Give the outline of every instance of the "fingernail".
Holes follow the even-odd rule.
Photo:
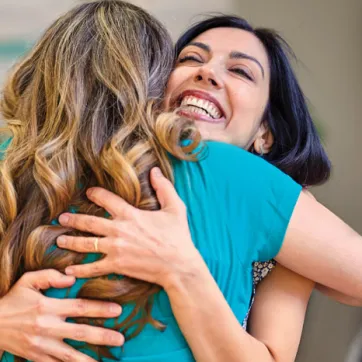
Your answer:
[[[87,196],[90,198],[92,195],[94,191],[95,190],[91,188],[87,190]]]
[[[59,222],[63,224],[67,224],[69,221],[69,216],[66,214],[62,214],[61,216],[60,214],[59,221]]]
[[[155,167],[153,170],[154,176],[159,177],[163,176],[161,169],[159,167]]]
[[[112,304],[109,308],[110,313],[117,315],[121,314],[122,308],[118,305],[113,304],[113,306]]]
[[[114,345],[123,345],[124,343],[124,339],[123,335],[122,335],[118,334],[120,335],[115,335],[111,337],[111,341],[113,342],[110,342]]]
[[[72,282],[75,281],[75,277],[70,275],[62,275],[62,278],[67,281],[71,282],[72,280]]]
[[[57,238],[57,245],[60,246],[65,246],[66,242],[66,238],[63,236],[61,236]]]
[[[68,275],[73,275],[74,273],[74,269],[72,267],[68,267],[65,269],[65,273]]]

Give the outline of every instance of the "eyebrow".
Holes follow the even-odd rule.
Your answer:
[[[209,45],[199,42],[192,42],[187,45],[188,46],[195,46],[201,48],[203,50],[204,50],[209,53],[211,52],[211,49]]]
[[[245,59],[250,60],[257,64],[259,67],[261,71],[263,78],[265,77],[265,72],[263,67],[259,61],[256,58],[249,55],[245,53],[237,51],[232,51],[230,54],[230,59]],[[211,49],[210,46],[204,43],[198,42],[192,42],[187,45],[188,46],[195,46],[200,48],[208,53],[211,53]]]

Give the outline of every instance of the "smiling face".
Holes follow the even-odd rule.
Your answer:
[[[181,51],[178,57],[176,67],[169,80],[166,95],[166,108],[170,110],[180,107],[180,114],[195,120],[204,138],[234,144],[248,150],[258,139],[265,147],[265,140],[269,137],[262,118],[268,102],[270,73],[267,53],[261,42],[252,33],[236,28],[214,28],[199,35]]]

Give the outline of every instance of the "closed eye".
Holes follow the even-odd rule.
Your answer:
[[[178,62],[180,63],[184,63],[188,61],[194,61],[198,63],[202,63],[202,61],[200,59],[190,55],[186,56],[185,56],[181,58],[180,58]]]
[[[247,73],[244,69],[240,68],[234,68],[229,71],[231,71],[237,74],[247,78],[248,80],[253,81],[255,80],[250,76],[251,75]]]

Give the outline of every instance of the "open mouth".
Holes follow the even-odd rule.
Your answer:
[[[179,107],[179,113],[187,117],[191,117],[193,119],[211,122],[224,122],[225,118],[224,113],[218,101],[208,94],[204,92],[200,91],[193,91],[189,90],[182,93],[178,98],[177,106]]]
[[[220,119],[222,114],[221,112],[216,105],[207,100],[202,99],[192,96],[185,96],[187,97],[183,98],[180,105],[182,109],[202,115],[208,116],[214,119]]]

